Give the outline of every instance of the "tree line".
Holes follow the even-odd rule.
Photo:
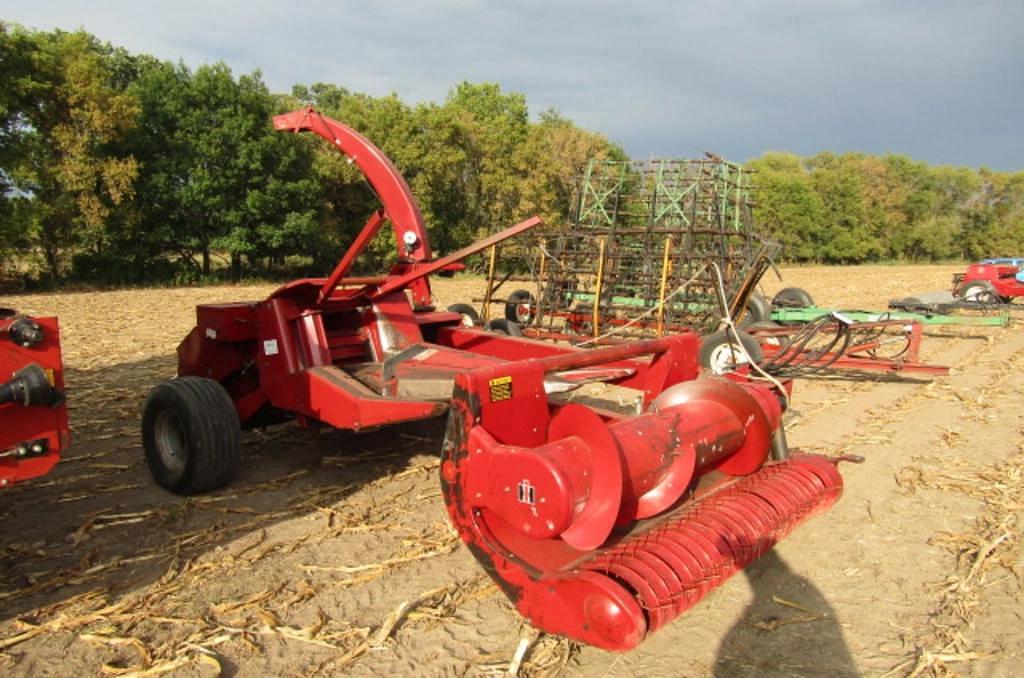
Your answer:
[[[213,276],[324,274],[380,203],[355,166],[319,138],[273,132],[272,115],[310,105],[364,133],[394,161],[418,198],[435,252],[450,252],[484,233],[537,213],[553,224],[566,221],[575,179],[590,157],[625,158],[621,150],[600,135],[579,128],[553,110],[531,121],[524,95],[502,92],[498,84],[458,84],[442,104],[407,105],[394,95],[373,97],[330,84],[297,85],[289,95],[271,94],[259,73],[235,76],[223,62],[191,68],[109,45],[84,32],[39,32],[0,23],[0,277],[111,283],[186,282]],[[387,228],[366,256],[368,266],[378,264],[394,250]]]
[[[807,159],[784,153],[767,153],[747,164],[754,172],[755,216],[783,246],[783,258],[796,262],[851,263],[890,261],[932,261],[1024,255],[1024,172],[1009,173],[961,167],[931,166],[897,154],[878,156],[855,153],[836,154],[824,152]]]
[[[295,85],[289,94],[270,93],[259,72],[235,75],[223,62],[191,67],[125,51],[84,32],[36,31],[0,22],[0,279],[128,284],[325,273],[379,203],[355,167],[320,139],[272,132],[273,114],[309,105],[359,130],[390,155],[419,200],[435,252],[449,252],[488,232],[537,213],[554,227],[569,224],[577,179],[591,158],[627,159],[624,151],[600,134],[584,130],[551,109],[531,120],[525,97],[491,84],[460,83],[443,103],[407,104],[394,95],[373,97],[330,84]],[[822,154],[809,158],[773,153],[749,162],[756,181],[756,218],[784,245],[783,258],[794,261],[855,262],[899,259],[926,260],[1024,253],[1024,175],[925,165],[897,155]],[[380,264],[393,250],[386,229],[368,253],[367,265]]]

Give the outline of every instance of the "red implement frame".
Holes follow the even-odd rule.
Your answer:
[[[60,459],[60,453],[70,442],[67,409],[61,397],[57,404],[44,403],[27,406],[20,402],[0,403],[0,487],[43,475],[50,471]],[[17,371],[31,365],[37,365],[44,371],[50,384],[62,395],[64,388],[64,372],[62,362],[57,318],[50,317],[32,318],[41,331],[41,340],[36,344],[26,346],[12,340],[10,329],[24,316],[0,317],[0,386],[13,377]]]
[[[933,376],[947,376],[951,369],[947,366],[925,363],[920,361],[920,348],[923,335],[923,326],[920,322],[894,319],[873,321],[861,321],[854,323],[859,334],[870,338],[852,341],[840,351],[819,351],[794,345],[791,340],[801,330],[799,326],[758,327],[750,332],[760,343],[767,370],[772,371],[774,365],[784,369],[790,366],[812,372],[823,369],[845,371],[879,372],[897,374],[915,374]],[[883,333],[895,329],[899,336]]]
[[[923,324],[911,320],[892,319],[873,321],[859,321],[854,324],[859,334],[872,334],[877,330],[900,329],[902,336],[897,339],[890,335],[866,340],[856,340],[839,351],[816,352],[812,349],[800,350],[785,342],[800,330],[800,326],[757,326],[754,330],[745,329],[758,339],[766,361],[796,363],[807,375],[821,369],[856,372],[874,372],[944,376],[949,375],[949,366],[920,362],[920,349],[923,333]],[[523,327],[524,336],[546,340],[605,344],[620,343],[626,339],[613,335],[595,340],[590,335],[591,313],[564,313],[566,332],[560,332],[545,328]],[[634,321],[611,317],[603,322],[608,329],[628,327],[634,331],[654,332],[658,327],[654,321]],[[685,332],[687,328],[670,326],[662,328],[666,333]],[[892,342],[899,343],[899,349],[893,349]]]
[[[391,222],[395,236],[399,265],[430,261],[431,255],[426,229],[417,203],[407,183],[387,156],[371,142],[350,127],[322,115],[311,107],[276,116],[274,120],[275,130],[296,132],[310,131],[329,141],[357,165],[383,203],[382,216]],[[428,307],[431,302],[429,283],[426,278],[420,278],[410,286],[415,307]],[[358,240],[349,252],[352,262],[372,239],[372,234],[364,239]],[[364,230],[364,236],[374,222],[375,216]],[[380,226],[379,221],[372,230]]]

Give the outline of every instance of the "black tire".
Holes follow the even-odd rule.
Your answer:
[[[479,315],[475,309],[471,305],[463,303],[456,303],[447,307],[447,311],[461,314],[463,319],[462,322],[463,326],[472,327],[478,327],[481,323]]]
[[[815,306],[814,301],[810,294],[801,288],[795,287],[789,287],[781,290],[774,296],[771,303],[773,307],[782,308],[807,308]]]
[[[528,326],[532,323],[536,315],[536,300],[534,296],[526,290],[519,289],[514,291],[509,296],[505,308],[505,318],[522,326]]]
[[[513,321],[503,318],[495,318],[488,322],[485,329],[495,333],[508,335],[509,336],[519,337],[523,336],[522,330],[519,324]]]
[[[241,427],[232,399],[217,381],[199,377],[180,377],[158,385],[150,393],[145,403],[142,421],[142,440],[147,464],[157,484],[180,495],[191,495],[222,487],[232,480],[241,463]]]
[[[990,282],[985,280],[976,280],[965,284],[960,291],[960,297],[964,301],[982,304],[991,304],[1000,303],[1001,299]]]
[[[699,359],[701,366],[715,374],[723,374],[734,370],[737,366],[746,362],[738,348],[734,348],[737,360],[728,365],[728,346],[736,347],[735,339],[730,338],[731,332],[727,330],[720,330],[703,338],[699,352]],[[746,332],[739,330],[737,334],[743,347],[755,363],[760,363],[763,358],[763,352],[757,340]]]
[[[754,292],[750,294],[746,303],[746,311],[743,316],[743,323],[744,325],[771,321],[771,303],[761,294]]]

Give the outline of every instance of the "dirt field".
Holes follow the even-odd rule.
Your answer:
[[[174,373],[174,348],[194,322],[193,306],[199,302],[261,298],[268,286],[5,297],[2,305],[62,319],[74,445],[51,475],[0,494],[0,673],[29,676],[132,675],[234,676],[381,675],[501,675],[524,637],[532,641],[520,675],[659,676],[1019,675],[1024,655],[1024,562],[1020,537],[1024,505],[1022,416],[1024,339],[1019,322],[1008,329],[939,328],[925,339],[924,359],[953,366],[953,375],[926,384],[803,380],[796,385],[789,442],[808,451],[864,455],[862,465],[842,465],[847,491],[833,510],[808,522],[777,548],[632,653],[619,655],[532,634],[448,528],[436,474],[443,421],[358,436],[284,426],[245,435],[246,468],[232,488],[185,501],[153,486],[141,456],[138,420],[147,389]],[[785,284],[809,288],[823,306],[884,308],[888,298],[947,287],[955,266],[785,269]],[[434,287],[442,305],[467,299],[475,283],[443,280]],[[769,273],[768,294],[784,286]]]

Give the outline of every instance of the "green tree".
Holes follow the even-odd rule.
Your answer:
[[[29,33],[18,27],[8,27],[11,44],[19,52],[15,62],[17,83],[10,96],[19,108],[6,119],[15,123],[4,131],[17,135],[9,155],[5,154],[3,172],[18,196],[29,200],[24,218],[33,224],[35,239],[42,248],[50,278],[55,279],[64,271],[66,254],[77,246],[100,250],[104,247],[103,226],[131,199],[138,164],[133,156],[116,153],[117,143],[132,127],[138,112],[137,102],[117,85],[111,65],[116,50],[84,32]]]
[[[520,173],[515,161],[518,149],[526,142],[529,132],[528,111],[524,95],[516,93],[503,94],[499,85],[491,83],[473,84],[464,81],[451,91],[444,107],[454,118],[455,124],[459,127],[466,157],[465,189],[468,199],[466,219],[477,235],[509,225],[519,216],[520,190]]]
[[[240,279],[246,259],[253,261],[264,258],[279,261],[289,254],[314,250],[318,243],[314,217],[319,196],[317,183],[311,175],[311,155],[306,146],[294,144],[272,130],[270,119],[276,104],[257,73],[236,78],[225,64],[202,66],[192,73],[183,65],[159,64],[145,71],[131,88],[142,102],[143,120],[132,146],[148,159],[141,172],[139,228],[159,250],[172,250],[198,274],[211,275],[213,252],[222,251],[228,255],[232,279]]]
[[[908,198],[909,187],[899,178],[891,174],[889,165],[884,158],[869,155],[860,157],[858,162],[862,197],[864,226],[875,244],[868,254],[871,259],[886,257],[893,259],[905,257],[908,246],[910,226],[904,206]]]
[[[869,217],[863,178],[859,166],[863,156],[856,154],[835,155],[830,153],[821,153],[807,161],[811,174],[811,182],[823,205],[822,218],[823,233],[820,254],[824,261],[832,263],[858,263],[878,259],[884,250],[877,234],[873,233],[868,221]]]
[[[994,172],[986,168],[981,168],[978,173],[980,184],[979,190],[970,198],[966,210],[966,221],[964,229],[963,254],[972,259],[1003,256],[1016,256],[1024,250],[1024,172],[1011,174]]]
[[[578,183],[590,160],[609,160],[622,161],[628,159],[622,149],[610,142],[603,136],[580,128],[554,110],[549,110],[542,113],[538,122],[530,125],[527,138],[519,147],[515,157],[517,173],[522,177],[519,193],[520,201],[517,211],[522,216],[536,214],[542,217],[548,226],[559,227],[568,224]]]
[[[799,157],[791,154],[770,153],[750,163],[748,167],[754,171],[756,213],[756,220],[767,228],[771,237],[783,245],[782,255],[786,260],[803,262],[820,260],[825,243],[824,216],[824,205]]]
[[[34,36],[0,23],[0,266],[8,255],[28,247],[31,210],[29,196],[18,189],[13,175],[25,160],[29,150],[30,131],[27,126],[26,112],[39,85],[35,80],[32,56],[37,48]]]

